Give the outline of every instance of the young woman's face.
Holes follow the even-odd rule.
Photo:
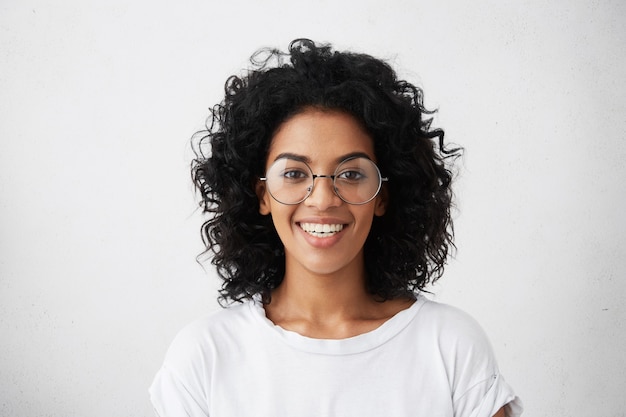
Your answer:
[[[312,193],[301,203],[293,205],[282,204],[271,196],[264,181],[258,181],[256,190],[260,203],[260,213],[266,215],[271,214],[276,230],[285,248],[287,271],[305,270],[313,274],[327,275],[347,270],[361,271],[363,267],[363,246],[371,228],[373,217],[384,215],[385,201],[383,191],[366,204],[354,205],[346,203],[334,192],[332,178],[316,178]],[[266,164],[266,171],[277,160],[285,157],[305,161],[316,175],[332,175],[339,163],[350,156],[362,155],[376,162],[373,140],[354,117],[342,112],[307,109],[284,122],[272,138]]]

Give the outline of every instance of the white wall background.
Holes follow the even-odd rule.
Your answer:
[[[437,299],[455,304],[473,314],[489,332],[504,374],[525,402],[528,416],[626,416],[626,310],[622,302],[626,289],[626,162],[626,53],[626,3],[619,1],[356,1],[212,1],[206,0],[105,2],[4,0],[0,2],[0,416],[151,416],[147,389],[173,336],[186,322],[215,308],[216,278],[194,262],[202,248],[198,230],[201,222],[189,180],[189,136],[203,125],[207,108],[219,100],[225,78],[245,66],[249,55],[260,46],[286,47],[291,38],[306,37],[387,58],[408,78],[425,88],[427,105],[441,109],[435,124],[444,127],[448,138],[467,149],[458,186],[457,255],[443,280],[434,287]]]

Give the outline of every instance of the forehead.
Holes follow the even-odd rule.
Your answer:
[[[272,138],[266,163],[271,164],[279,155],[287,153],[301,156],[315,164],[336,163],[342,160],[347,155],[358,153],[364,154],[375,162],[374,143],[372,138],[357,119],[345,112],[330,110],[323,110],[310,108],[290,118],[281,124]]]

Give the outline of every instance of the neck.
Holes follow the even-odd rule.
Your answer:
[[[401,310],[409,307],[414,300],[408,298],[391,300],[381,303],[365,290],[365,274],[354,270],[328,275],[313,274],[299,269],[297,274],[287,268],[285,278],[279,287],[273,292],[271,302],[265,306],[266,315],[274,324],[308,337],[327,339],[339,339],[355,336],[375,329]]]
[[[286,258],[286,272],[282,283],[272,294],[271,302],[264,307],[266,315],[274,324],[309,337],[328,339],[339,339],[353,336],[367,332],[379,326],[401,310],[409,307],[413,301],[409,298],[389,300],[382,304],[366,291],[365,279],[366,275],[362,254],[355,261],[341,269],[328,274],[316,273],[305,268],[297,262],[290,262],[290,257]]]
[[[324,321],[342,317],[356,316],[372,303],[375,303],[372,296],[366,291],[364,263],[360,262],[355,263],[341,271],[336,271],[331,274],[317,274],[287,262],[285,276],[280,286],[273,292],[269,310],[291,316],[297,315],[307,319]]]

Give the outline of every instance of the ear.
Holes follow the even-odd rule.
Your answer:
[[[271,213],[270,207],[270,203],[269,199],[271,198],[267,190],[265,181],[257,180],[255,187],[255,191],[259,202],[259,213],[263,215],[267,215]]]
[[[382,216],[385,214],[388,202],[388,192],[387,188],[384,184],[375,200],[375,209],[374,214],[377,216]]]

